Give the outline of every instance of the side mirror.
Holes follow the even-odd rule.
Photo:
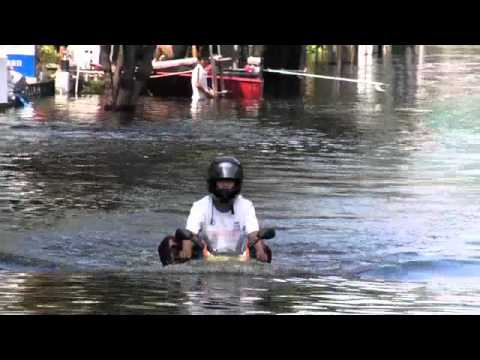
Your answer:
[[[259,230],[258,235],[259,238],[261,239],[268,240],[273,238],[276,236],[276,232],[274,228],[265,228],[267,229],[263,229]]]
[[[178,241],[188,240],[192,240],[193,238],[193,234],[191,231],[184,229],[177,229],[175,233],[175,239]]]

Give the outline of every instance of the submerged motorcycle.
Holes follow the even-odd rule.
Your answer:
[[[234,261],[247,262],[251,260],[256,260],[255,243],[251,243],[247,238],[245,245],[233,252],[219,252],[214,250],[208,240],[204,238],[200,241],[191,231],[184,229],[178,229],[173,236],[167,236],[160,244],[158,248],[158,253],[163,266],[173,264],[184,263],[191,260],[198,260],[202,259],[207,262]],[[276,236],[276,232],[274,228],[265,228],[258,231],[258,239],[269,240]],[[184,249],[184,241],[190,240],[193,244],[190,257],[183,257],[182,252]],[[272,262],[272,251],[266,244],[264,249],[268,258],[268,263]]]

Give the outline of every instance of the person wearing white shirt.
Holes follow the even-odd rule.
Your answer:
[[[202,56],[198,58],[198,62],[192,73],[191,83],[192,87],[192,101],[195,102],[208,99],[215,97],[215,93],[214,90],[208,87],[207,77],[207,73],[206,69],[209,64],[209,60],[207,56]]]
[[[172,236],[165,238],[159,246],[159,255],[163,265],[167,265],[176,262],[182,262],[211,255],[226,254],[243,254],[249,257],[254,258],[262,262],[271,262],[271,250],[258,236],[259,226],[254,207],[251,201],[240,195],[243,179],[243,170],[240,161],[233,157],[218,157],[212,161],[209,168],[207,180],[208,188],[210,194],[195,202],[192,207],[186,223],[186,230],[192,234],[191,239],[184,239],[180,240]]]

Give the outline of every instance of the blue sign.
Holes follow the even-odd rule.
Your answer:
[[[20,73],[26,77],[35,78],[36,76],[36,66],[35,45],[0,45],[0,50],[7,55],[7,59],[8,65],[12,67],[16,71]]]
[[[35,56],[25,55],[7,54],[7,59],[8,65],[12,67],[16,71],[20,73],[26,77],[36,77],[36,65]]]

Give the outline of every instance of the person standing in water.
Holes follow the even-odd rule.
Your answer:
[[[198,63],[194,69],[192,73],[191,83],[192,87],[192,101],[195,102],[212,98],[216,96],[214,90],[208,87],[207,77],[207,73],[206,69],[209,64],[209,60],[208,56],[202,55],[198,57]]]

